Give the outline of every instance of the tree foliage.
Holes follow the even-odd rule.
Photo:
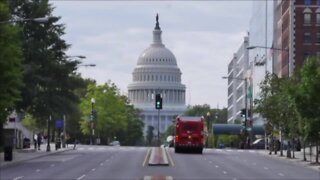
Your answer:
[[[18,108],[30,113],[44,126],[45,125],[45,121],[50,115],[62,117],[62,115],[72,112],[74,110],[74,106],[79,102],[79,98],[74,92],[75,89],[85,85],[82,78],[75,72],[80,61],[68,59],[65,53],[69,46],[62,38],[65,28],[63,24],[59,24],[58,22],[60,18],[52,18],[46,23],[39,23],[31,21],[27,21],[19,22],[18,25],[22,28],[23,56],[24,57],[23,66],[24,73],[23,82],[26,84],[22,90],[22,98],[18,104]],[[48,2],[48,0],[18,0],[14,1],[9,1],[12,14],[16,17],[27,19],[41,17],[52,17],[53,8]]]
[[[319,61],[315,58],[309,58],[301,69],[299,85],[298,86],[298,90],[296,93],[296,101],[299,113],[301,114],[303,122],[303,128],[305,132],[305,138],[315,141],[319,141],[320,137],[320,98],[319,94],[320,90],[320,65]]]
[[[0,122],[1,126],[4,123],[9,112],[8,110],[15,106],[16,101],[20,99],[22,83],[22,58],[23,60],[22,52],[20,36],[20,28],[13,24],[8,23],[4,24],[0,24],[0,85]],[[0,0],[0,21],[9,21],[11,18],[9,7],[6,0]]]
[[[82,100],[80,106],[83,115],[81,119],[81,129],[83,134],[87,135],[91,135],[90,122],[90,115],[93,108],[97,113],[97,117],[94,121],[97,134],[100,138],[102,143],[106,144],[115,137],[124,145],[132,145],[141,139],[143,134],[142,130],[143,128],[143,124],[139,117],[139,111],[129,104],[127,97],[121,96],[118,89],[115,84],[109,81],[103,85],[97,85],[94,83],[89,84],[86,95]],[[93,97],[95,99],[95,103],[90,102]]]
[[[20,28],[13,24],[7,23],[2,23],[0,26],[0,146],[4,144],[3,141],[3,125],[6,121],[7,117],[12,109],[14,108],[16,102],[20,99],[21,95],[21,87],[23,86],[22,77],[22,54],[21,41],[19,37],[20,33]],[[0,0],[0,21],[9,21],[12,16],[11,16],[8,4],[6,0]]]

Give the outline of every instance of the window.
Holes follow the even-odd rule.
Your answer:
[[[320,0],[317,0],[317,5],[320,5]]]
[[[304,4],[307,5],[311,5],[311,0],[304,0]]]
[[[310,54],[309,52],[305,52],[304,55],[304,61],[305,61],[309,58]]]
[[[320,25],[320,12],[316,14],[316,24]]]
[[[304,32],[304,36],[303,40],[304,38],[304,43],[309,43],[307,44],[311,43],[311,33],[307,33],[309,32],[305,33]]]
[[[319,44],[320,44],[320,33],[317,33],[316,36],[316,43]]]
[[[304,16],[304,24],[308,24],[307,25],[311,24],[311,13],[305,13]]]

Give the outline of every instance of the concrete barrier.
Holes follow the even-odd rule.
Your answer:
[[[150,159],[149,157],[148,165],[151,166],[169,166],[169,164],[167,154],[164,148],[162,147],[153,147],[151,150]]]

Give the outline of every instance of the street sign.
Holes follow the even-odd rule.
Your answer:
[[[56,120],[56,128],[63,128],[64,126],[64,121],[62,120]]]

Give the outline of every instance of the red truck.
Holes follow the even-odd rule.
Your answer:
[[[177,117],[176,122],[175,141],[174,146],[176,154],[177,153],[182,152],[186,150],[190,150],[193,152],[199,153],[201,154],[205,145],[205,122],[203,117],[183,116],[179,117]]]

